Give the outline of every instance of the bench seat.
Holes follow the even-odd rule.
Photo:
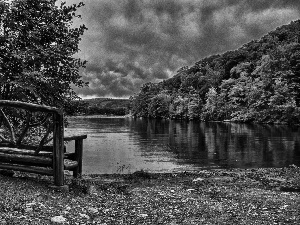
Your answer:
[[[53,165],[53,155],[51,152],[43,151],[39,152],[37,156],[36,153],[35,155],[34,150],[21,149],[8,147],[0,147],[0,163],[4,163],[19,164],[31,166],[44,166],[52,167]],[[75,169],[78,165],[78,162],[74,160],[71,160],[71,158],[74,158],[75,153],[66,153],[66,156],[64,160],[64,169],[67,170],[71,170]],[[0,167],[1,169],[1,164]]]

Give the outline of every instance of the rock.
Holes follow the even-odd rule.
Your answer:
[[[25,207],[25,212],[29,212],[33,211],[33,208],[29,207],[27,207],[26,209]]]
[[[28,203],[27,202],[26,207],[31,207],[37,203],[33,202],[30,202],[32,203]]]
[[[148,214],[139,214],[139,217],[145,218],[148,217]]]
[[[88,215],[80,213],[79,216],[86,219],[90,219],[90,217]]]
[[[288,166],[288,168],[295,169],[299,168],[294,164],[292,164]]]
[[[100,211],[98,209],[93,207],[90,207],[86,210],[91,214],[96,214]]]
[[[188,193],[189,192],[197,191],[195,189],[187,189]]]
[[[62,224],[66,222],[66,218],[65,218],[62,216],[56,216],[51,218],[51,222],[55,224]]]
[[[98,194],[97,191],[96,187],[94,185],[90,185],[87,189],[87,194],[92,194],[97,195]]]
[[[202,178],[196,178],[192,181],[195,183],[200,183],[204,181],[204,179]]]

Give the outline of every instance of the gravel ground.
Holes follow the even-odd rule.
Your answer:
[[[269,169],[244,169],[205,170],[196,172],[164,174],[152,174],[140,171],[130,175],[100,175],[84,176],[80,179],[73,179],[69,176],[66,178],[70,191],[61,192],[49,187],[52,181],[49,177],[16,172],[11,178],[8,174],[0,174],[0,224],[127,224],[211,224],[300,224],[300,167],[291,166],[287,168]]]

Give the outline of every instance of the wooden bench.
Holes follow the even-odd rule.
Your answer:
[[[59,109],[52,107],[16,101],[0,100],[0,169],[14,170],[53,176],[55,186],[65,186],[64,175],[64,170],[68,170],[73,172],[73,176],[77,177],[81,175],[82,171],[83,139],[87,139],[87,135],[64,136],[64,119],[63,112]],[[75,148],[74,152],[66,152],[64,141],[75,141]],[[37,141],[37,144],[28,143],[33,136],[34,132],[39,132],[42,134],[37,136],[39,140],[31,140],[31,142]],[[38,139],[36,137],[32,139]]]

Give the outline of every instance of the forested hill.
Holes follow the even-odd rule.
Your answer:
[[[88,99],[77,101],[73,101],[70,105],[70,106],[65,108],[67,115],[95,115],[93,114],[100,115],[124,115],[129,113],[130,101],[129,99],[122,99],[102,98],[96,98],[92,99]]]
[[[173,77],[160,83],[148,83],[143,85],[139,93],[132,97],[132,114],[141,117],[188,119],[199,119],[205,121],[213,121],[226,120],[246,122],[283,123],[299,123],[300,87],[300,20],[280,27],[264,36],[258,40],[254,40],[233,51],[229,51],[219,55],[214,55],[200,60],[190,67],[186,66],[179,69]]]

